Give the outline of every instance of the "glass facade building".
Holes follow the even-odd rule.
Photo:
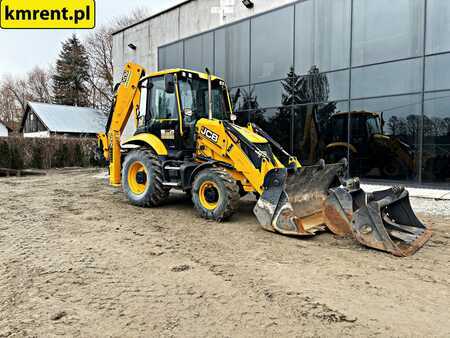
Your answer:
[[[239,123],[255,122],[268,131],[286,148],[307,164],[315,163],[320,157],[332,162],[346,156],[350,161],[350,173],[364,178],[424,183],[450,184],[450,0],[307,0],[298,2],[160,47],[157,52],[159,69],[181,67],[202,71],[207,67],[227,81]]]

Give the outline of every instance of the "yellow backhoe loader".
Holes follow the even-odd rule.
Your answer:
[[[209,69],[204,73],[182,69],[173,69],[147,74],[141,66],[129,62],[125,67],[122,79],[115,92],[114,101],[105,134],[99,134],[99,143],[109,164],[109,179],[112,186],[121,186],[131,203],[140,206],[157,206],[165,201],[171,188],[191,193],[194,206],[202,217],[222,222],[230,217],[236,209],[241,196],[253,192],[258,198],[254,212],[261,226],[266,229],[288,235],[311,235],[327,229],[338,235],[351,235],[362,244],[400,256],[410,255],[422,246],[431,235],[431,230],[418,220],[411,208],[407,191],[400,186],[370,194],[360,190],[358,178],[345,179],[347,161],[326,165],[322,160],[316,165],[304,167],[264,131],[253,123],[245,127],[236,125],[228,90],[224,80],[210,74]],[[121,137],[128,120],[133,113],[136,126],[136,133],[121,144]]]

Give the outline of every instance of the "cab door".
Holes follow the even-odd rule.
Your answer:
[[[164,76],[158,76],[150,78],[142,83],[141,94],[141,111],[146,114],[139,117],[139,127],[136,133],[151,133],[161,139],[166,146],[168,150],[178,150],[182,149],[182,139],[179,115],[179,107],[177,97],[175,82],[175,78],[173,74],[169,74]]]

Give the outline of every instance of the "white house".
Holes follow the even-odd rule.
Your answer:
[[[91,108],[39,103],[33,102],[28,102],[22,122],[20,131],[23,133],[24,137],[48,137],[53,136],[78,137],[96,137],[96,134],[105,131],[107,117],[101,112]]]
[[[7,126],[4,122],[0,121],[0,137],[8,137],[9,133],[13,130],[11,128]]]

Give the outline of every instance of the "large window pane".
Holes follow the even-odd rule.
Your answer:
[[[425,112],[424,123],[423,158],[423,173],[422,177],[424,181],[443,182],[450,183],[450,92],[440,92],[425,95],[424,114]]]
[[[183,68],[183,42],[179,42],[163,47],[159,48],[159,58],[158,62],[160,70],[174,68]]]
[[[236,122],[238,125],[245,126],[250,122],[250,110],[256,108],[255,103],[256,101],[251,97],[250,93],[250,88],[247,86],[243,87],[234,88],[230,89],[230,98],[232,102],[233,109],[237,117],[237,121]]]
[[[424,0],[354,0],[353,43],[353,57],[352,61],[355,66],[397,59],[418,56],[423,54]]]
[[[296,5],[295,36],[296,41],[295,48],[295,59],[296,71],[301,74],[305,74],[315,64],[321,72],[326,71],[349,67],[350,35],[351,0],[313,0],[299,3]]]
[[[283,89],[279,80],[275,82],[260,84],[256,85],[252,87],[254,97],[257,103],[257,106],[261,108],[273,107],[282,106],[282,99]]]
[[[426,48],[427,54],[436,53],[450,50],[450,1],[446,0],[428,0],[427,3],[428,8],[427,9],[427,46]]]
[[[330,148],[327,146],[337,142],[342,143],[346,143],[348,139],[347,119],[336,119],[339,112],[348,112],[348,101],[343,102],[324,104],[304,104],[294,106],[293,121],[294,136],[293,139],[293,154],[305,165],[310,165],[316,163],[320,158],[324,158],[328,162],[336,162],[347,156],[347,150],[343,147],[339,148],[335,147]]]
[[[274,80],[284,78],[293,64],[293,41],[294,19],[294,6],[290,6],[252,19],[251,24],[251,83]]]
[[[417,92],[422,90],[422,70],[423,64],[422,59],[414,59],[409,60],[353,69],[352,72],[352,98],[358,98],[376,96],[399,94]]]
[[[185,66],[186,68],[202,72],[205,72],[205,68],[208,67],[213,72],[213,33],[211,32],[185,40],[184,46],[185,50]]]
[[[250,116],[251,122],[255,123],[270,134],[272,138],[282,145],[283,148],[288,151],[290,150],[291,130],[291,125],[292,107],[279,107],[281,108],[265,109],[255,109],[250,112]]]
[[[418,166],[421,116],[421,95],[405,95],[407,96],[388,97],[364,100],[355,100],[351,102],[351,119],[350,142],[354,148],[350,157],[352,175],[367,177],[390,179],[415,180],[418,174]]]
[[[250,109],[250,105],[249,107],[248,101],[244,101],[247,99],[249,91],[249,87],[248,86],[244,86],[242,87],[238,87],[230,89],[229,88],[230,97],[234,110],[235,111],[239,111],[246,110]]]
[[[348,99],[349,93],[349,70],[340,71],[328,73],[324,74],[327,79],[329,88],[328,101],[333,101],[337,100]]]
[[[441,55],[432,56],[426,58],[426,77],[425,90],[429,91],[434,90],[450,89],[450,54],[443,54]]]
[[[250,22],[248,19],[247,21],[220,29],[215,32],[215,73],[219,76],[224,77],[229,86],[239,86],[249,84],[249,77],[250,27]]]
[[[337,71],[339,72],[323,73],[313,72],[307,75],[299,76],[293,72],[289,73],[289,77],[283,80],[255,85],[251,87],[256,101],[259,107],[263,108],[310,103],[316,103],[340,100],[348,98],[349,88],[349,71]]]

